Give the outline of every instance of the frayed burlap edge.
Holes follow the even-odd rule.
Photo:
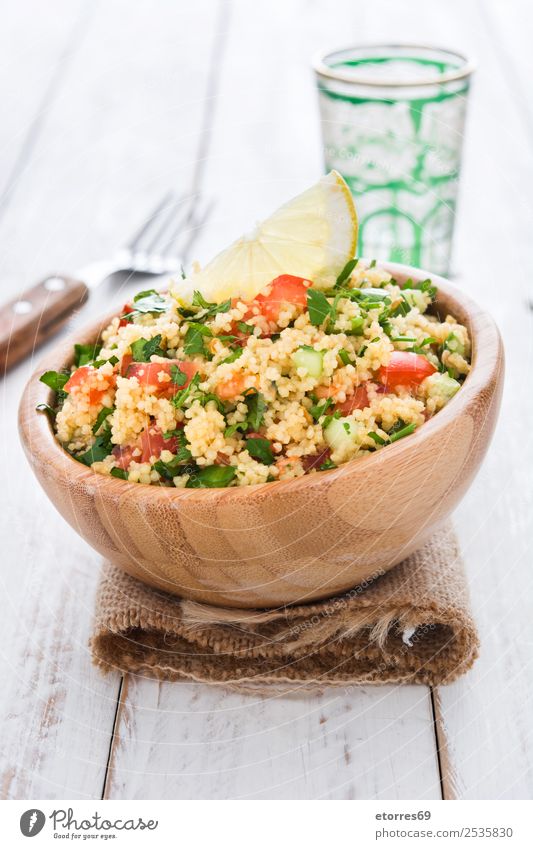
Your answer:
[[[105,564],[97,596],[95,629],[91,644],[94,661],[104,672],[116,669],[166,680],[211,683],[254,690],[266,684],[315,688],[338,685],[415,682],[434,685],[451,682],[470,668],[478,655],[479,641],[471,613],[463,565],[453,531],[446,527],[396,568],[341,596],[320,602],[273,610],[252,611],[218,608],[182,600],[150,588],[109,564]]]

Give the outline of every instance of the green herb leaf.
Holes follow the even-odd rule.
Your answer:
[[[161,334],[158,334],[150,339],[141,338],[131,344],[131,351],[134,362],[149,362],[152,355],[164,356],[164,353],[160,347],[160,345],[162,338]]]
[[[319,466],[318,470],[320,471],[325,470],[329,470],[337,468],[336,464],[329,458],[328,458]]]
[[[172,364],[170,371],[171,382],[177,386],[180,387],[184,386],[188,379],[188,377],[186,373],[180,369],[178,365]]]
[[[333,399],[328,397],[326,399],[310,408],[309,411],[315,421],[318,421],[334,403]]]
[[[152,467],[165,479],[169,481],[184,471],[183,464],[191,460],[192,456],[186,441],[180,447],[175,455],[170,461],[166,462],[159,460]]]
[[[309,288],[306,293],[308,310],[311,323],[315,326],[320,326],[328,318],[332,318],[332,312],[330,303],[322,291],[315,289]]]
[[[97,358],[99,353],[102,348],[102,344],[88,344],[87,345],[79,344],[74,344],[74,366],[79,367],[92,362]]]
[[[128,478],[128,474],[125,470],[118,467],[115,467],[111,469],[110,474],[112,476],[123,480],[127,480]]]
[[[81,454],[75,455],[75,459],[84,464],[90,466],[95,462],[103,461],[112,451],[111,434],[111,430],[108,425],[99,436],[97,436],[92,446],[85,453]]]
[[[93,434],[97,434],[100,428],[108,417],[114,412],[114,408],[103,407],[99,413],[93,426],[92,431]]]
[[[370,268],[374,268],[376,266],[377,262],[377,260],[375,259],[373,259],[370,264],[369,267]]]
[[[387,444],[387,440],[382,437],[376,433],[374,432],[369,432],[368,435],[370,437],[379,445],[383,445]]]
[[[262,463],[268,466],[273,464],[274,460],[271,443],[268,439],[257,437],[253,437],[246,440],[246,448],[251,457],[258,460]]]
[[[346,366],[346,365],[351,364],[352,361],[348,352],[346,349],[342,348],[338,353],[338,355],[342,363]]]
[[[62,372],[51,371],[47,371],[40,377],[40,381],[47,385],[55,392],[64,394],[64,385],[68,382],[70,375]]]
[[[228,486],[235,478],[236,468],[231,466],[213,465],[196,469],[192,474],[186,484],[186,488],[215,488]]]
[[[176,409],[181,409],[192,393],[194,393],[200,381],[200,374],[196,373],[187,387],[177,392],[171,400],[171,402]]]
[[[239,431],[245,432],[248,428],[248,422],[246,421],[244,422],[240,422],[233,424],[229,426],[225,429],[224,434],[225,438],[230,438],[236,434]]]
[[[414,432],[416,428],[416,424],[412,423],[407,425],[400,429],[390,434],[390,442],[392,443]]]
[[[92,364],[94,368],[98,368],[104,364],[109,363],[113,366],[120,362],[116,356],[113,356],[108,359],[99,359],[95,360]]]
[[[347,331],[347,335],[363,335],[364,331],[364,318],[360,316],[358,317],[351,317],[351,327],[349,331]]]
[[[169,301],[154,289],[149,289],[138,293],[134,296],[133,301],[135,308],[130,312],[125,313],[121,315],[121,319],[131,322],[138,316],[146,314],[158,314],[163,313],[169,308]]]
[[[237,360],[241,356],[243,352],[243,348],[238,348],[234,351],[228,356],[222,360],[221,360],[220,364],[227,363],[231,363]]]
[[[207,357],[207,351],[204,342],[204,337],[211,337],[212,333],[210,329],[196,322],[189,322],[189,326],[185,336],[184,345],[184,350],[187,355],[191,355],[200,354]]]
[[[199,291],[195,291],[193,295],[192,305],[200,308],[205,311],[196,316],[196,321],[201,322],[205,321],[209,318],[219,313],[224,313],[229,311],[231,307],[231,298],[221,303],[213,303],[206,301]]]
[[[237,326],[241,333],[248,335],[252,334],[254,331],[254,325],[248,324],[243,321],[238,321]]]
[[[267,406],[263,395],[255,390],[245,395],[245,400],[248,410],[248,414],[247,419],[249,424],[249,428],[253,431],[258,431],[263,422],[264,416]]]
[[[334,288],[339,289],[346,280],[347,280],[358,263],[358,258],[353,258],[348,261],[341,272],[337,278]]]

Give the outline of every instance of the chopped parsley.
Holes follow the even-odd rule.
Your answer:
[[[190,355],[200,354],[208,358],[208,352],[205,347],[204,338],[209,337],[213,335],[211,330],[202,324],[196,321],[194,322],[189,322],[189,326],[184,339],[184,348],[185,354]]]
[[[40,377],[40,381],[47,385],[51,389],[58,394],[59,399],[64,398],[68,394],[64,390],[64,385],[68,382],[70,375],[69,373],[53,371],[47,371]]]
[[[88,344],[87,345],[79,344],[74,344],[74,366],[79,367],[91,363],[97,359],[99,353],[102,348],[102,344]]]
[[[99,434],[90,448],[84,453],[75,455],[75,458],[80,462],[88,466],[101,461],[110,454],[112,450],[111,435],[111,429],[108,423]]]
[[[93,426],[92,431],[93,434],[97,434],[103,424],[110,415],[114,412],[114,408],[103,407],[100,411]]]
[[[246,440],[246,449],[252,458],[259,460],[262,463],[268,466],[273,464],[274,460],[271,443],[268,439],[257,437],[253,437]]]
[[[258,431],[264,420],[264,414],[267,408],[267,405],[263,395],[259,391],[253,390],[245,395],[245,402],[248,409],[247,422],[248,420],[249,429],[253,431]]]
[[[131,344],[131,349],[132,357],[135,362],[150,362],[151,355],[164,356],[164,352],[160,347],[162,337],[160,333],[149,339],[140,338]]]
[[[176,409],[181,409],[187,400],[196,389],[200,381],[200,374],[196,373],[186,388],[179,390],[170,401]]]
[[[319,471],[327,470],[331,470],[337,468],[336,464],[329,458],[328,457],[318,468]]]
[[[154,289],[149,289],[136,294],[133,299],[134,309],[121,315],[121,319],[130,322],[134,321],[138,316],[148,314],[158,314],[163,313],[169,308],[169,301]]]
[[[358,258],[353,258],[348,261],[340,273],[336,280],[334,288],[339,289],[345,282],[350,276],[352,272],[358,263]]]
[[[311,324],[318,326],[322,325],[326,319],[334,317],[332,310],[332,306],[323,292],[316,289],[309,288],[306,293],[309,316]]]
[[[360,316],[358,317],[351,317],[351,328],[347,331],[347,335],[363,335],[364,331],[364,318]]]
[[[236,468],[231,466],[217,465],[213,465],[195,469],[191,474],[186,484],[186,488],[209,488],[226,487],[232,482],[236,474]]]
[[[248,324],[243,321],[238,321],[237,326],[240,332],[245,334],[248,335],[252,334],[254,331],[254,325]]]
[[[325,415],[330,406],[332,406],[334,403],[333,399],[328,397],[321,402],[316,404],[309,409],[309,411],[314,420],[317,421],[321,418],[321,416]]]
[[[416,428],[416,424],[413,423],[406,425],[400,429],[393,432],[389,435],[390,442],[392,443],[414,432]]]
[[[202,323],[206,321],[210,318],[219,313],[224,313],[229,311],[231,307],[231,298],[221,303],[213,303],[206,301],[199,291],[195,291],[193,295],[192,305],[200,310],[179,309],[179,313],[186,318],[193,316],[196,323]]]
[[[110,475],[116,478],[123,479],[121,480],[126,480],[128,479],[128,475],[127,471],[118,467],[114,467],[110,472]]]
[[[232,353],[222,360],[221,359],[220,364],[231,363],[237,360],[241,356],[243,352],[243,348],[236,348]]]
[[[183,387],[188,380],[188,376],[185,372],[180,369],[178,365],[173,364],[170,370],[170,374],[171,382],[178,387]]]

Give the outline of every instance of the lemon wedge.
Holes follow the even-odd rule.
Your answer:
[[[269,217],[257,225],[251,233],[242,236],[219,254],[205,267],[173,285],[172,294],[182,304],[190,304],[195,290],[199,291],[207,301],[218,303],[231,297],[239,297],[249,302],[270,282],[281,274],[290,274],[311,280],[315,286],[326,288],[332,286],[343,267],[354,255],[357,242],[358,223],[354,202],[348,186],[338,172],[332,171],[311,187],[282,206]]]

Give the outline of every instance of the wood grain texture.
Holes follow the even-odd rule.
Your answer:
[[[482,640],[481,657],[468,677],[440,691],[439,726],[448,747],[454,793],[460,798],[533,797],[533,744],[530,721],[533,692],[531,595],[532,443],[525,424],[533,419],[533,394],[526,390],[531,362],[531,318],[526,305],[533,275],[531,182],[533,177],[528,85],[532,71],[527,0],[504,4],[494,0],[408,0],[337,0],[334,7],[298,0],[224,3],[230,15],[227,57],[213,56],[220,92],[211,99],[216,115],[202,187],[216,201],[215,212],[194,255],[205,259],[292,193],[316,178],[322,167],[313,81],[308,62],[315,49],[352,40],[437,42],[472,54],[480,61],[470,100],[457,226],[455,269],[459,285],[496,316],[504,338],[508,366],[501,421],[485,463],[455,515],[471,583],[473,605]],[[187,7],[150,0],[109,0],[104,4],[72,0],[10,0],[2,7],[0,99],[9,118],[0,125],[0,183],[8,192],[0,213],[2,296],[9,297],[49,267],[74,268],[117,247],[170,184],[180,189],[195,164],[206,73],[210,66],[216,4],[199,1]],[[99,796],[114,717],[106,705],[118,692],[118,681],[102,679],[92,671],[84,648],[91,631],[89,603],[99,561],[68,528],[33,482],[16,440],[15,408],[30,365],[16,367],[3,385],[2,458],[5,475],[1,577],[4,600],[0,630],[4,650],[0,667],[5,685],[0,692],[2,778],[12,798]],[[224,718],[210,688],[191,686],[191,696],[180,687],[137,679],[124,695],[124,722],[118,721],[111,789],[122,798],[157,798],[182,793],[209,799],[223,792],[245,794],[279,784],[275,766],[255,779],[243,730],[267,724],[272,706],[234,695],[230,732],[243,743],[235,752],[227,739],[218,748],[201,744]],[[345,696],[356,719],[343,728],[328,718],[336,704],[322,703],[327,735],[309,734],[311,720],[286,697],[274,703],[273,711],[288,712],[295,759],[280,774],[286,798],[343,794],[331,775],[336,762],[342,770],[341,747],[351,748],[357,798],[423,798],[428,787],[437,794],[431,710],[425,710],[425,687],[359,689]],[[115,282],[101,289],[85,310],[97,315],[122,297]],[[273,722],[253,748],[265,759],[282,748]],[[193,721],[196,745],[196,775],[183,770]],[[49,724],[44,708],[56,698],[59,686],[67,690],[68,709],[60,702]],[[41,610],[34,632],[22,626]],[[331,769],[322,769],[328,750],[333,752]],[[56,592],[59,572],[69,590]],[[86,613],[79,615],[79,599],[87,597]],[[94,19],[79,24],[90,6]],[[25,658],[42,645],[30,664]]]
[[[410,438],[334,470],[286,482],[216,490],[179,490],[132,484],[97,475],[75,461],[57,444],[48,421],[34,411],[37,404],[51,397],[36,375],[31,379],[21,401],[20,428],[27,456],[38,479],[63,517],[99,552],[126,571],[152,585],[184,597],[215,604],[239,607],[267,607],[322,598],[350,588],[381,570],[389,569],[421,545],[451,512],[469,486],[488,447],[497,418],[503,378],[503,356],[498,331],[489,316],[443,280],[433,278],[440,291],[435,309],[446,315],[450,313],[469,326],[473,345],[472,371],[451,403]],[[63,367],[71,361],[67,342],[49,356],[42,369]],[[396,279],[422,281],[428,273],[393,264],[388,267]],[[93,342],[109,317],[81,332],[80,342]]]
[[[321,693],[278,692],[272,695],[252,694],[245,695],[223,688],[188,684],[167,685],[130,675],[116,726],[116,741],[106,789],[106,799],[162,799],[352,799],[441,798],[428,689],[416,686],[367,688],[330,688]]]
[[[99,4],[84,0],[50,0],[46,7],[34,0],[9,0],[0,13],[3,73],[0,77],[0,100],[9,116],[0,129],[0,184],[4,192],[0,208],[0,266],[2,299],[16,297],[26,284],[52,268],[72,269],[113,251],[141,221],[169,186],[183,191],[189,186],[202,130],[202,118],[216,22],[202,0],[191,10],[180,4],[160,4],[157,14],[148,0],[131,5],[120,0]],[[28,360],[14,368],[0,385],[3,414],[0,424],[3,482],[0,521],[3,549],[0,577],[3,595],[0,670],[4,684],[0,692],[0,721],[3,731],[0,753],[0,795],[10,798],[101,798],[104,783],[120,679],[117,674],[104,679],[91,665],[88,645],[92,624],[92,605],[99,569],[99,557],[67,527],[40,490],[36,488],[18,442],[16,412],[22,386],[33,369]],[[140,283],[115,280],[98,289],[80,313],[96,314],[124,301]]]
[[[30,354],[45,341],[53,337],[74,312],[82,306],[88,296],[88,287],[82,282],[65,275],[53,274],[29,289],[25,290],[10,301],[0,307],[0,371],[4,372]]]

